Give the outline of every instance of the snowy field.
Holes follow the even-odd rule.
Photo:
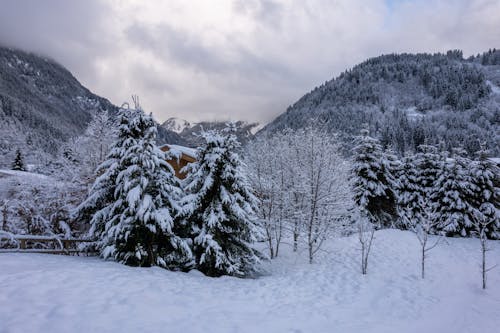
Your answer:
[[[490,271],[487,291],[480,289],[479,244],[478,239],[448,239],[430,252],[425,281],[420,278],[417,240],[410,232],[390,230],[377,232],[367,277],[359,273],[358,243],[355,237],[343,238],[327,244],[314,265],[307,264],[305,252],[296,257],[284,244],[282,257],[268,264],[269,275],[253,280],[230,278],[207,278],[196,272],[176,273],[157,268],[133,268],[91,257],[20,254],[0,254],[0,332],[291,332],[497,332],[500,325],[500,267]],[[500,242],[491,242],[490,263],[500,263]]]

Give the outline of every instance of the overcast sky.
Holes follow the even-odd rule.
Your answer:
[[[129,100],[131,94],[139,95],[144,108],[154,114],[159,122],[174,116],[192,121],[207,120],[240,120],[266,122],[271,120],[308,91],[367,58],[393,52],[436,52],[459,48],[467,55],[500,46],[500,0],[322,0],[279,0],[168,0],[163,1],[121,0],[0,0],[0,43],[49,56],[68,68],[87,88],[119,105]]]

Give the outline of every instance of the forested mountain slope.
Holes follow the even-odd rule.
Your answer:
[[[413,150],[422,143],[439,145],[447,149],[460,146],[472,153],[479,149],[480,144],[485,143],[495,155],[500,155],[500,50],[491,50],[481,55],[464,59],[461,51],[454,50],[443,54],[391,54],[369,59],[309,92],[263,129],[260,133],[270,133],[280,131],[287,128],[296,129],[312,123],[316,126],[324,126],[328,132],[339,132],[349,148],[353,136],[358,135],[364,124],[368,124],[371,134],[379,138],[385,148],[390,147],[401,155]]]
[[[0,155],[0,165],[5,166],[11,162],[15,149],[21,149],[26,157],[28,163],[33,162],[39,163],[43,160],[49,160],[58,153],[59,149],[64,142],[83,133],[90,119],[95,112],[106,110],[112,115],[116,114],[118,108],[105,99],[94,94],[80,84],[76,78],[66,69],[52,60],[33,54],[7,48],[0,47]],[[163,142],[167,141],[179,143],[181,139],[175,134],[160,128],[160,138]]]

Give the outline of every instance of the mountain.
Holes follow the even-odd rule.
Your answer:
[[[1,156],[0,165],[5,166],[10,164],[15,150],[20,147],[26,157],[28,163],[41,163],[54,157],[64,142],[83,133],[89,121],[94,113],[107,109],[111,115],[116,115],[118,108],[107,100],[94,94],[80,84],[76,78],[65,68],[52,60],[34,54],[8,48],[0,47],[0,150]],[[159,127],[159,142],[181,143],[182,139],[176,134]]]
[[[372,134],[380,139],[384,147],[393,149],[401,155],[415,150],[417,146],[424,143],[438,145],[449,150],[454,147],[462,146],[472,155],[484,143],[496,156],[500,156],[500,50],[493,49],[480,55],[464,59],[461,50],[449,51],[445,54],[390,54],[370,59],[342,73],[338,77],[326,82],[305,95],[260,131],[258,135],[280,131],[288,128],[297,130],[310,124],[323,127],[326,131],[339,134],[349,151],[354,136],[358,135],[361,128],[367,126]]]
[[[227,127],[227,122],[221,121],[208,122],[208,121],[192,123],[182,119],[171,117],[160,126],[169,131],[177,133],[180,137],[185,145],[196,147],[202,143],[200,139],[197,135],[199,133],[203,130],[211,130],[209,129],[221,130]],[[250,123],[242,121],[233,122],[236,130],[235,134],[241,143],[245,143],[252,139],[257,131],[261,126],[257,123]]]
[[[182,133],[184,129],[191,127],[191,125],[188,121],[181,119],[173,117],[171,118],[170,118],[161,125],[164,128],[170,131],[177,133]]]

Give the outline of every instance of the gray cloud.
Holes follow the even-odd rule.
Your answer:
[[[198,70],[219,72],[224,70],[230,65],[224,62],[224,59],[217,56],[217,50],[206,47],[194,36],[188,34],[181,30],[175,30],[167,24],[155,25],[151,27],[135,24],[127,28],[127,35],[129,38],[130,42],[150,52],[158,58],[164,61],[170,60],[174,61],[179,65],[194,67]]]
[[[1,44],[39,53],[50,57],[82,75],[86,81],[92,82],[98,77],[91,67],[96,58],[103,54],[109,54],[115,51],[112,46],[106,39],[108,32],[106,24],[106,19],[112,8],[97,0],[83,1],[49,0],[45,1],[29,0],[17,0],[15,1],[2,1],[0,13],[0,40]]]
[[[150,26],[132,24],[126,31],[128,38],[131,43],[148,51],[159,60],[165,62],[172,61],[181,66],[186,66],[207,74],[214,73],[222,74],[237,73],[245,77],[252,76],[272,76],[293,75],[290,71],[281,64],[276,62],[271,62],[257,55],[250,50],[243,47],[237,44],[228,42],[232,57],[228,57],[216,47],[204,45],[200,37],[195,35],[191,35],[181,30],[177,30],[166,24]]]
[[[250,16],[258,22],[270,28],[277,29],[281,28],[283,13],[285,9],[284,5],[276,1],[272,0],[235,0],[233,3],[233,7],[235,11],[241,14]]]
[[[393,52],[435,52],[455,48],[463,49],[466,54],[477,53],[493,47],[500,39],[500,1],[482,0],[416,1],[382,0],[294,1],[272,0],[223,0],[215,2],[178,0],[151,2],[128,0],[74,0],[3,0],[0,15],[0,43],[47,55],[64,65],[91,90],[120,104],[133,93],[140,95],[143,105],[161,121],[173,115],[190,120],[239,119],[254,121],[269,121],[309,90],[368,57]]]

